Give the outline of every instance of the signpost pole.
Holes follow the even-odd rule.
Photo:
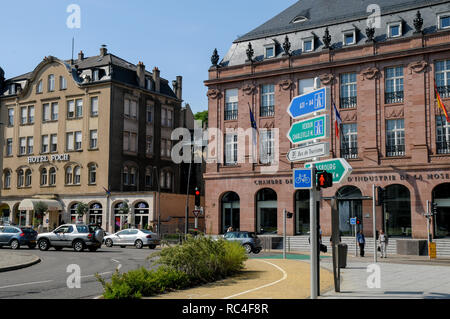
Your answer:
[[[427,200],[427,213],[426,211],[427,218],[426,216],[427,222],[427,239],[428,245],[429,257],[430,261],[432,259],[430,247],[431,247],[430,244],[431,243],[430,238],[430,219],[431,213],[430,206],[430,202],[431,201]]]
[[[283,259],[286,259],[286,242],[287,244],[286,235],[286,228],[287,220],[286,222],[287,217],[287,213],[286,209],[284,209],[283,214]]]
[[[376,197],[376,185],[373,185],[373,229],[374,247],[374,262],[376,265],[377,261],[377,247],[376,228],[376,201],[375,203]]]
[[[310,194],[310,240],[311,250],[310,254],[311,268],[311,281],[310,285],[311,293],[311,299],[317,299],[318,295],[317,286],[318,288],[317,279],[317,259],[316,257],[318,253],[318,231],[317,226],[316,203],[316,169],[315,165],[312,165],[312,188]]]

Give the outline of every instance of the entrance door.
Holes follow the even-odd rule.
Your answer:
[[[434,228],[435,236],[438,238],[450,237],[450,183],[446,183],[438,186],[434,189],[433,194],[433,201],[437,206],[437,214],[434,219]]]
[[[356,232],[363,229],[363,224],[362,201],[360,198],[362,197],[362,193],[357,187],[351,186],[347,186],[342,188],[337,192],[339,216],[339,228],[342,236],[356,236]],[[350,222],[352,218],[356,218],[360,221],[360,225],[352,226]]]
[[[222,233],[226,233],[230,226],[235,231],[240,231],[240,199],[237,194],[233,192],[229,192],[223,196],[221,205],[222,207]]]
[[[257,200],[257,214],[256,218],[257,226],[257,232],[260,234],[278,234],[278,227],[277,216],[278,218],[277,196],[276,192],[271,189],[264,189],[259,191],[256,198]]]

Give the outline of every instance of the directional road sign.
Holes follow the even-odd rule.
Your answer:
[[[287,136],[292,144],[299,144],[308,142],[314,140],[319,140],[324,139],[329,137],[329,115],[323,115],[314,118],[299,122],[293,124]]]
[[[312,169],[295,169],[294,172],[293,181],[294,179],[294,189],[299,190],[303,189],[308,190],[312,189]]]
[[[288,112],[293,119],[299,119],[318,112],[323,112],[329,110],[331,103],[330,89],[327,86],[322,88],[314,91],[294,98],[288,108]]]
[[[345,159],[333,159],[329,160],[313,163],[309,163],[305,165],[305,168],[311,168],[312,165],[315,164],[318,171],[326,171],[333,175],[333,183],[339,184],[343,182],[347,178],[351,175],[353,169],[348,163]]]
[[[322,143],[299,148],[293,149],[290,150],[287,155],[287,159],[291,162],[299,162],[314,158],[329,156],[330,150],[329,143]]]
[[[351,218],[350,221],[350,225],[357,225],[357,218]]]

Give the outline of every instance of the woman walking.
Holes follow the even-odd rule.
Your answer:
[[[380,232],[379,241],[381,252],[381,258],[387,258],[387,252],[388,240],[388,236],[381,230]]]

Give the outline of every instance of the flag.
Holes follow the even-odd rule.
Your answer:
[[[252,130],[252,138],[253,142],[252,153],[252,160],[254,164],[256,161],[257,137],[255,133],[255,131],[258,132],[258,130],[257,123],[256,123],[254,115],[251,109],[250,104],[248,104],[250,113],[250,122]]]
[[[103,188],[105,191],[107,196],[111,196],[111,191],[107,189],[104,187]]]
[[[340,133],[340,127],[342,124],[342,120],[339,112],[334,102],[333,104],[335,112],[335,118],[336,118],[335,122],[336,136],[339,137]]]
[[[435,82],[435,90],[437,99],[438,107],[441,108],[445,116],[448,123],[450,123],[450,117],[444,104],[442,101],[442,100],[438,91],[437,85]]]
[[[257,127],[257,123],[256,123],[254,115],[251,109],[250,105],[249,104],[250,117],[251,127],[256,130],[258,129]]]

